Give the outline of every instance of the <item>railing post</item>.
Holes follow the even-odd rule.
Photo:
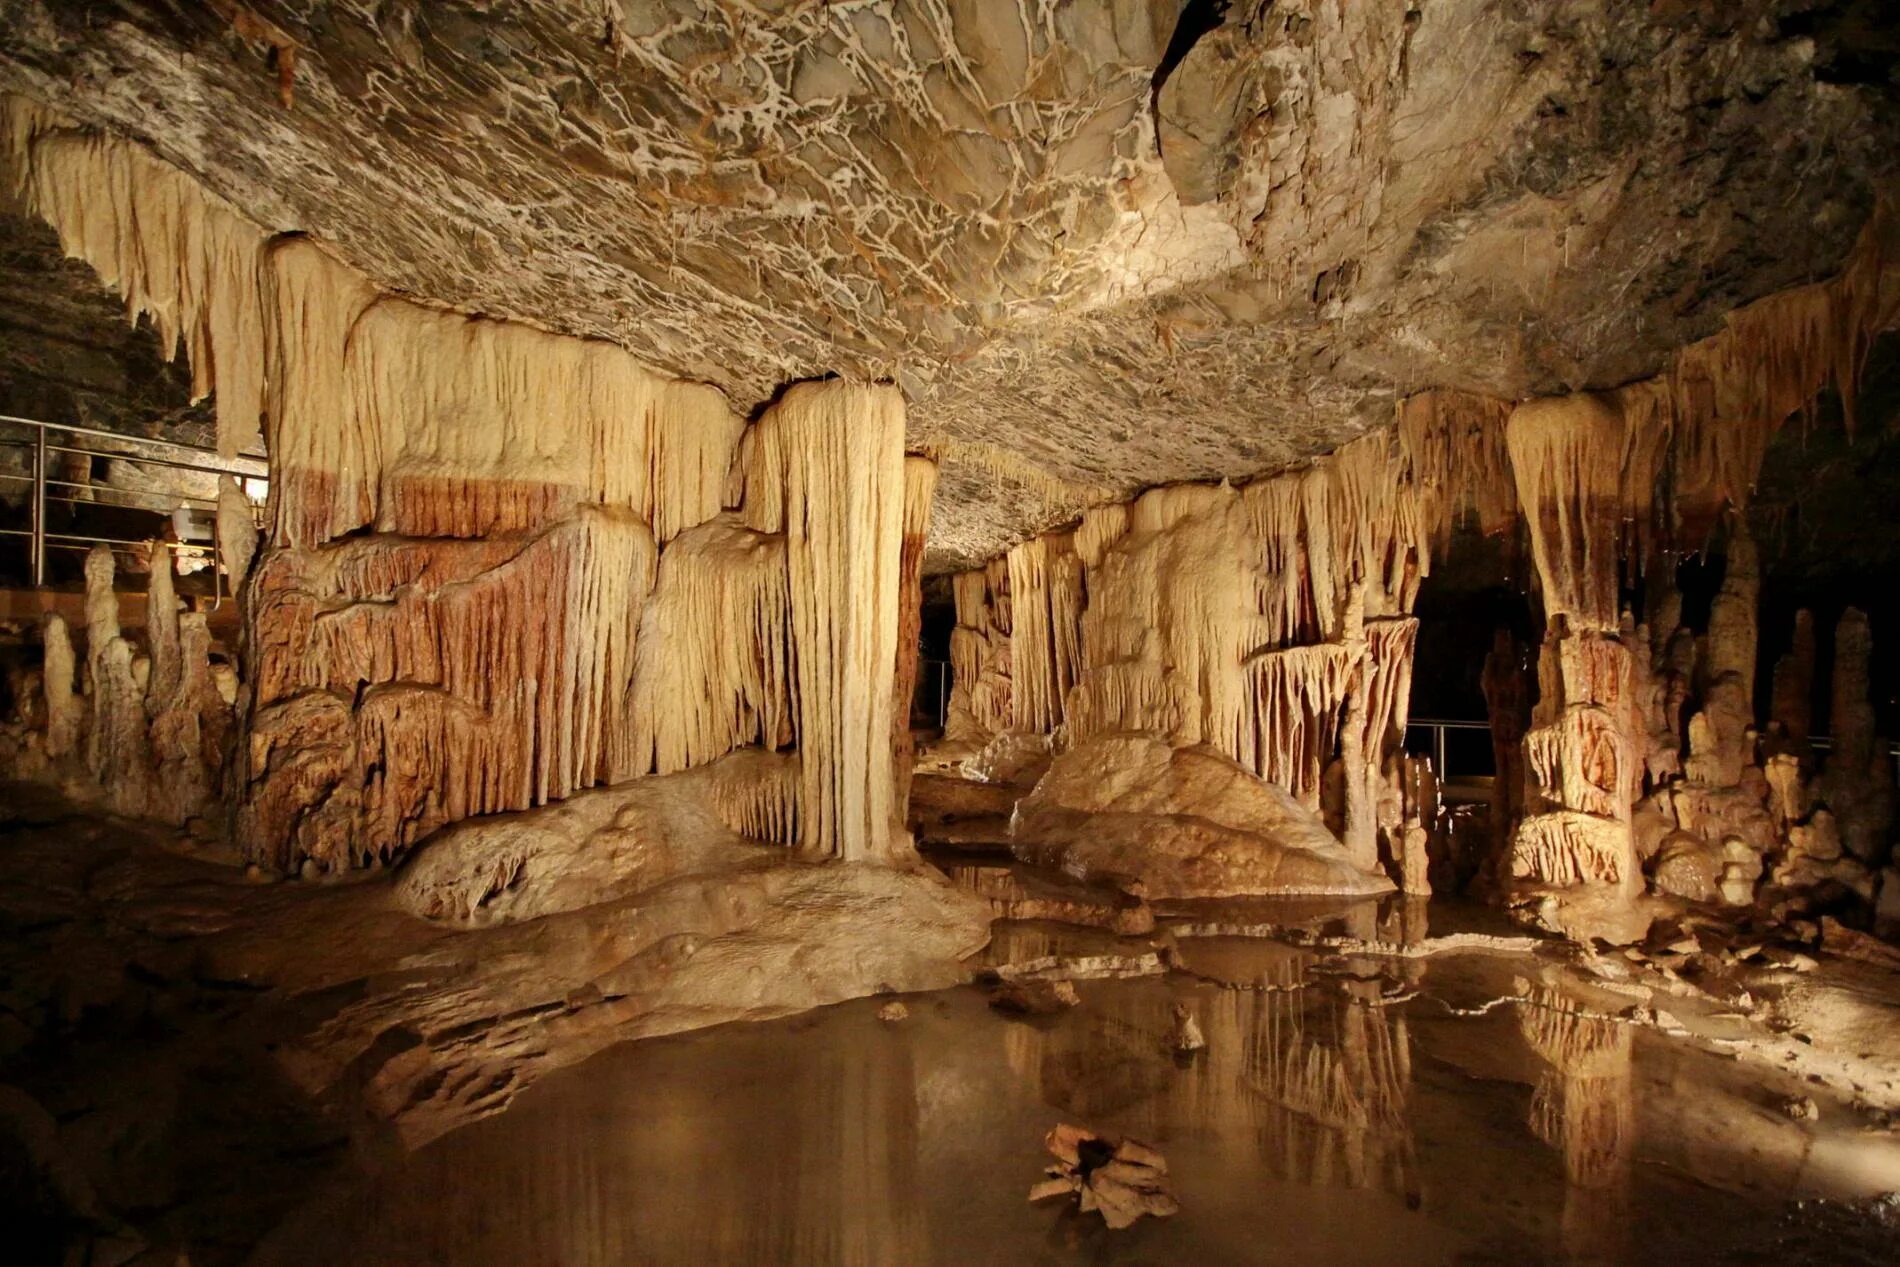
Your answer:
[[[46,430],[44,425],[35,425],[34,469],[30,571],[32,587],[39,588],[44,585],[44,563],[46,527],[46,471],[47,453]]]
[[[1446,755],[1448,747],[1447,740],[1447,727],[1441,723],[1433,725],[1433,750],[1436,778],[1442,784],[1447,778],[1447,767]]]

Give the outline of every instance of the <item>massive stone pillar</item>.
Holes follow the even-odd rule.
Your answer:
[[[749,440],[743,509],[749,527],[785,533],[796,660],[796,715],[802,775],[799,847],[809,855],[854,860],[886,859],[893,854],[892,699],[896,665],[905,510],[904,406],[897,388],[832,380],[793,385],[765,412]]]
[[[1639,935],[1647,921],[1631,910],[1642,886],[1631,832],[1631,808],[1639,787],[1631,648],[1624,642],[1619,623],[1619,554],[1625,425],[1621,410],[1598,396],[1529,401],[1514,410],[1506,430],[1518,496],[1529,521],[1533,557],[1545,606],[1546,632],[1539,663],[1539,697],[1525,741],[1525,815],[1514,831],[1507,878],[1537,922],[1567,934],[1625,939]]]

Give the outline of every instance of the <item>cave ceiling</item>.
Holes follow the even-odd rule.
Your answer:
[[[1149,484],[1282,468],[1389,420],[1396,396],[1433,386],[1513,396],[1619,383],[1648,373],[1742,302],[1834,271],[1893,174],[1900,148],[1892,19],[1879,0],[1410,0],[1193,0],[786,0],[238,0],[63,3],[0,0],[0,85],[143,140],[273,229],[310,231],[392,291],[624,343],[660,368],[717,383],[744,409],[791,380],[834,372],[895,380],[909,399],[911,442],[946,459],[930,545],[933,570],[969,564],[1096,501]]]

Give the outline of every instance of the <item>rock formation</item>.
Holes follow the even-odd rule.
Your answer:
[[[1018,858],[1085,880],[1101,880],[1149,898],[1285,894],[1372,895],[1390,891],[1393,884],[1375,870],[1362,869],[1319,819],[1278,786],[1255,778],[1225,755],[1205,747],[1178,747],[1152,734],[1104,732],[1063,753],[1017,809],[1011,836]]]
[[[1488,679],[1500,723],[1499,874],[1535,919],[1575,932],[1596,916],[1635,923],[1645,863],[1670,887],[1744,902],[1783,831],[1831,839],[1811,817],[1824,804],[1850,858],[1880,864],[1892,796],[1847,703],[1848,743],[1818,784],[1758,743],[1752,695],[1758,578],[1741,511],[1776,427],[1832,383],[1851,426],[1859,363],[1895,306],[1880,263],[1890,230],[1877,214],[1836,276],[1735,308],[1720,329],[1619,389],[1522,401],[1446,387],[1403,397],[1395,421],[1271,476],[1153,486],[1123,501],[950,434],[907,457],[905,396],[932,395],[903,365],[898,383],[840,378],[784,384],[749,424],[718,387],[655,368],[628,349],[678,345],[633,321],[585,332],[434,306],[349,263],[350,243],[273,230],[134,141],[12,95],[5,99],[5,189],[190,359],[196,394],[214,393],[224,451],[268,443],[273,473],[267,533],[255,543],[244,491],[227,481],[217,500],[220,555],[244,593],[243,684],[157,568],[144,642],[123,636],[103,599],[88,611],[86,720],[76,725],[58,630],[49,625],[37,761],[82,753],[87,778],[120,809],[186,819],[226,802],[248,855],[275,869],[328,871],[394,860],[451,823],[550,805],[593,787],[720,766],[758,780],[739,800],[748,830],[826,860],[903,862],[921,577],[940,491],[968,506],[971,470],[1045,491],[1071,516],[956,577],[951,716],[944,750],[981,776],[1030,785],[1019,846],[1091,801],[1068,759],[1086,751],[1145,770],[1221,760],[1234,785],[1246,833],[1266,824],[1323,854],[1319,823],[1362,888],[1380,868],[1423,892],[1432,773],[1403,759],[1421,583],[1459,521],[1496,534],[1526,524],[1546,630],[1530,720],[1503,654]],[[1187,33],[1168,58],[1158,25],[1108,59],[1151,95],[1153,114],[1122,118],[1172,220],[1199,224],[1134,271],[1192,289],[1344,226],[1256,201],[1267,169],[1241,115],[1275,119],[1260,60],[1291,29],[1262,11]],[[1726,516],[1727,577],[1697,659],[1663,583],[1639,626],[1624,614],[1625,591],[1656,560],[1700,545]],[[1416,30],[1336,14],[1313,38],[1403,73]],[[1321,310],[1344,312],[1366,262],[1333,260],[1299,285]],[[1286,886],[1252,856],[1189,870],[1217,889]],[[1383,136],[1398,89],[1354,97],[1359,126]],[[1176,313],[1143,325],[1146,342],[1198,341]],[[1360,188],[1344,171],[1313,171],[1314,190]],[[1800,707],[1782,699],[1781,735],[1799,746]],[[1798,655],[1783,696],[1802,695]],[[1097,243],[1104,226],[1065,227]]]

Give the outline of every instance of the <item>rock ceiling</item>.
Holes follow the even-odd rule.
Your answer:
[[[790,380],[832,372],[895,379],[909,397],[911,441],[945,456],[930,561],[939,569],[981,558],[1084,504],[1150,483],[1269,471],[1388,420],[1395,396],[1434,385],[1517,395],[1617,383],[1654,371],[1669,349],[1707,333],[1738,303],[1833,271],[1896,165],[1895,41],[1879,0],[1282,0],[511,0],[0,1],[0,84],[142,139],[274,228],[315,232],[390,289],[624,343],[660,367],[717,383],[744,407]]]

